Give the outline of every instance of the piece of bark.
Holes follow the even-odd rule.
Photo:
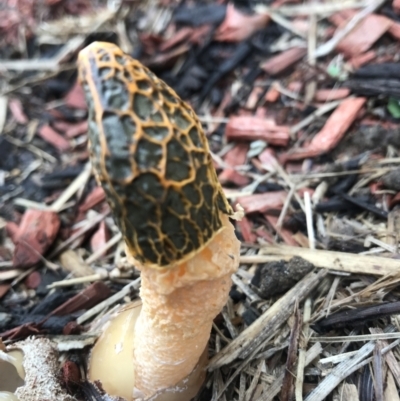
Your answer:
[[[94,253],[103,248],[110,238],[110,233],[108,228],[105,222],[103,220],[99,225],[98,229],[95,232],[92,236],[90,240],[91,251]],[[106,256],[104,255],[108,252],[107,251],[106,249],[102,254],[101,256]]]
[[[393,25],[389,28],[388,33],[394,38],[400,40],[400,23],[393,23]]]
[[[74,138],[80,135],[86,134],[88,130],[88,124],[87,120],[77,123],[70,123],[63,121],[58,121],[53,124],[54,128],[64,133],[66,137],[70,138]]]
[[[18,234],[19,228],[17,224],[11,221],[8,221],[6,224],[6,232],[8,236],[12,241],[15,244],[17,241]]]
[[[268,102],[273,103],[277,102],[280,97],[280,93],[277,88],[273,85],[270,86],[272,87],[270,87],[265,95],[265,101]]]
[[[263,167],[272,171],[274,171],[279,163],[276,157],[275,152],[270,148],[268,148],[259,154],[258,158],[262,164]]]
[[[216,41],[235,42],[242,42],[258,30],[266,27],[270,19],[269,15],[263,14],[246,15],[242,13],[234,7],[233,3],[229,3],[227,7],[226,15],[224,20],[217,30],[214,37]]]
[[[233,167],[245,165],[247,157],[247,153],[249,149],[249,144],[239,143],[226,153],[224,157],[224,162],[229,166],[220,173],[218,177],[220,182],[224,185],[228,183],[233,183],[240,187],[248,184],[250,179],[236,171]]]
[[[299,256],[318,267],[345,272],[357,274],[368,274],[382,276],[399,272],[400,266],[400,260],[391,258],[340,252],[311,249],[281,245],[277,246],[268,245],[262,249],[262,254],[249,256],[240,256],[240,263],[249,264],[270,262],[272,258],[289,260],[292,256]]]
[[[287,357],[281,391],[280,396],[280,401],[289,401],[293,400],[294,396],[294,390],[295,378],[293,373],[296,369],[295,366],[296,366],[300,334],[302,326],[302,321],[301,314],[298,308],[298,304],[295,304],[294,311],[294,323],[290,333],[288,350],[287,353]]]
[[[269,74],[273,76],[278,74],[282,72],[304,57],[307,53],[307,49],[303,47],[294,47],[290,49],[278,54],[278,55],[272,57],[265,62],[261,64],[260,68]]]
[[[244,140],[248,141],[257,140],[263,140],[272,145],[281,146],[287,146],[290,138],[289,133],[289,127],[285,126],[279,126],[272,120],[251,116],[238,116],[236,117],[231,117],[227,124],[225,133],[228,140]]]
[[[330,89],[321,89],[315,92],[314,100],[317,102],[326,102],[343,99],[349,96],[350,94],[350,89],[346,88],[341,88],[337,89],[334,88]]]
[[[248,243],[256,243],[257,239],[256,235],[253,231],[252,232],[253,228],[249,220],[244,216],[242,219],[237,221],[236,224],[239,228],[242,235],[244,241]]]
[[[104,191],[102,187],[96,186],[87,196],[82,204],[80,205],[79,210],[81,212],[85,212],[91,209],[100,203],[105,200],[105,195]]]
[[[393,0],[392,3],[392,7],[394,11],[397,15],[400,15],[400,0]]]
[[[161,52],[165,52],[180,44],[181,44],[189,39],[193,33],[193,28],[189,27],[184,27],[180,29],[173,35],[173,36],[163,42],[159,47],[159,51]]]
[[[70,149],[70,145],[69,141],[62,136],[52,128],[48,125],[43,125],[38,131],[38,135],[44,140],[50,144],[54,147],[59,151],[62,152],[66,151]]]
[[[322,129],[312,140],[309,145],[302,148],[291,151],[282,156],[282,161],[297,160],[321,155],[335,148],[335,147],[343,137],[349,128],[357,117],[359,112],[366,102],[366,98],[361,97],[359,98],[349,98],[343,101],[330,116]]]
[[[66,105],[72,108],[83,109],[87,109],[87,105],[85,99],[84,92],[81,86],[81,85],[76,82],[64,99]]]
[[[71,298],[55,309],[48,315],[45,317],[48,318],[51,316],[66,316],[78,311],[87,310],[98,304],[109,297],[111,295],[111,291],[107,285],[100,281],[99,281],[92,284]]]
[[[57,213],[50,211],[36,210],[30,209],[25,212],[23,216],[17,233],[13,258],[13,266],[16,268],[27,268],[32,266],[39,262],[47,250],[53,243],[60,227],[60,221]]]
[[[255,194],[241,197],[237,200],[243,208],[246,214],[257,212],[265,212],[269,210],[282,208],[282,207],[287,195],[285,191],[277,191],[275,192],[271,192],[260,194]]]
[[[357,69],[367,64],[376,58],[376,52],[372,50],[366,52],[359,55],[353,56],[349,61],[349,62],[354,69]]]
[[[24,113],[22,104],[20,100],[15,98],[13,98],[9,100],[8,105],[11,112],[16,122],[20,124],[24,124],[24,125],[28,123],[28,118],[25,113]]]
[[[279,227],[277,223],[278,223],[278,217],[270,215],[265,215],[265,217],[285,243],[286,244],[294,247],[298,247],[298,243],[294,239],[292,236],[292,232],[282,227]]]
[[[345,38],[340,41],[336,47],[336,50],[343,53],[348,57],[350,57],[361,54],[369,50],[374,43],[384,34],[387,32],[393,23],[393,21],[386,17],[381,15],[371,14],[362,20]]]
[[[41,281],[41,274],[37,271],[35,271],[30,274],[27,277],[24,282],[27,288],[30,289],[35,289],[40,285]]]

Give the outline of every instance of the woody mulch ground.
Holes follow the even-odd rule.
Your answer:
[[[5,344],[34,335],[48,336],[62,335],[63,342],[74,336],[91,341],[87,332],[93,317],[138,296],[138,273],[125,262],[121,237],[92,174],[87,151],[87,110],[81,89],[76,82],[76,53],[94,40],[112,41],[149,67],[194,107],[204,125],[220,180],[230,201],[243,207],[246,215],[235,227],[242,244],[241,268],[234,276],[230,302],[215,321],[210,346],[209,376],[197,400],[280,401],[360,400],[400,401],[400,292],[397,287],[400,279],[399,240],[400,224],[400,0],[324,2],[277,0],[268,3],[251,1],[224,2],[124,1],[120,4],[90,0],[7,0],[0,5],[0,337]],[[84,366],[83,350],[72,350],[64,355],[64,363]],[[84,376],[76,386],[67,386],[74,395],[88,400]]]

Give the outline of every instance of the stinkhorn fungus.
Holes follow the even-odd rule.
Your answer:
[[[213,321],[226,302],[231,285],[231,275],[238,268],[240,246],[228,217],[235,214],[225,197],[214,168],[207,141],[198,118],[190,106],[181,100],[172,89],[139,62],[133,59],[114,44],[95,42],[80,52],[78,61],[80,81],[84,89],[89,111],[89,148],[96,179],[103,188],[117,224],[123,234],[128,259],[141,271],[141,313],[124,310],[125,317],[113,320],[92,352],[90,364],[90,379],[100,381],[107,392],[127,399],[190,400],[195,394],[187,383],[194,383],[197,392],[207,356],[207,345]],[[118,369],[119,382],[114,384],[110,377]],[[128,361],[117,359],[128,351]],[[114,366],[111,359],[122,365]]]

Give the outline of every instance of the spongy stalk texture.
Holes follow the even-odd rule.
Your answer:
[[[143,303],[141,314],[138,319],[135,330],[135,347],[134,356],[136,367],[136,396],[145,398],[149,397],[161,389],[173,386],[190,374],[196,365],[209,339],[213,320],[223,307],[226,302],[231,286],[231,275],[238,267],[240,243],[235,236],[233,228],[227,217],[223,215],[225,229],[217,235],[205,249],[191,259],[191,284],[182,286],[177,277],[181,271],[181,280],[185,282],[185,272],[189,266],[177,267],[175,273],[168,269],[171,280],[168,280],[166,271],[163,281],[153,281],[154,270],[142,267],[142,279],[141,296]],[[171,292],[167,282],[172,283],[175,289]],[[203,271],[209,272],[208,278],[204,279]],[[195,276],[196,266],[198,273],[197,280]],[[215,277],[210,277],[213,270]]]

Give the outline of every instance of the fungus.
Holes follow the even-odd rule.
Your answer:
[[[55,343],[45,338],[31,338],[16,343],[7,347],[5,351],[0,351],[0,401],[38,401],[46,400],[69,401],[76,401],[76,399],[68,394],[62,386],[59,376],[59,365],[58,360],[59,354]]]
[[[231,275],[238,267],[240,245],[228,216],[235,216],[219,184],[201,124],[191,107],[180,99],[176,93],[139,62],[131,58],[115,45],[109,43],[95,42],[80,52],[78,63],[80,81],[84,89],[89,110],[89,148],[96,179],[103,188],[115,219],[125,239],[127,257],[141,272],[141,306],[137,304],[127,306],[117,317],[110,322],[93,350],[89,364],[89,376],[92,381],[99,380],[108,394],[131,400],[147,399],[188,401],[195,395],[204,379],[207,356],[207,346],[213,320],[226,303],[231,285]]]

